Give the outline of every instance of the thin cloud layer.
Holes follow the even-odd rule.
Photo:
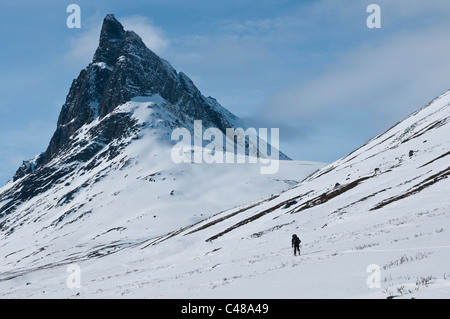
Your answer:
[[[447,83],[450,89],[450,74],[442,71],[450,69],[450,60],[447,53],[450,48],[450,40],[447,34],[439,29],[431,29],[419,34],[393,36],[389,41],[377,46],[365,45],[357,49],[342,53],[337,61],[328,66],[326,71],[307,82],[297,84],[274,95],[260,114],[279,121],[302,117],[311,118],[335,108],[377,110],[377,112],[391,112],[393,107],[397,109],[396,114],[407,112],[424,102],[435,94],[445,89],[442,83]]]
[[[170,42],[166,37],[163,30],[161,28],[154,26],[153,22],[147,17],[143,16],[136,15],[134,16],[121,18],[120,20],[126,30],[132,30],[138,34],[142,39],[146,46],[159,55],[163,54],[168,47]]]

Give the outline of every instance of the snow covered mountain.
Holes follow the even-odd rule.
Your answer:
[[[27,163],[11,182],[0,190],[0,210],[1,260],[0,289],[2,297],[77,298],[383,298],[391,297],[448,298],[450,290],[450,218],[450,164],[450,90],[427,105],[345,157],[313,173],[321,165],[284,160],[277,176],[260,175],[257,164],[216,165],[176,164],[166,159],[172,145],[163,143],[173,126],[167,124],[181,121],[177,103],[161,93],[139,91],[136,96],[116,97],[119,105],[107,112],[101,99],[92,107],[85,123],[69,135],[66,142],[55,142],[62,151],[42,155]],[[105,52],[119,52],[117,40],[95,54],[93,70],[114,72],[124,53],[116,53],[117,60],[104,58]],[[302,256],[293,257],[290,240],[295,232],[302,241]],[[73,287],[68,281],[74,263],[79,271],[79,287]],[[37,188],[27,188],[24,181],[34,178],[39,170],[49,173],[41,173]],[[109,15],[104,23],[114,22],[114,35],[123,33]],[[69,116],[62,123],[76,123],[78,118]],[[229,114],[223,117],[231,124],[234,120]],[[117,125],[111,133],[108,121]],[[219,124],[214,118],[204,121]],[[16,192],[25,193],[18,199]]]
[[[104,18],[99,44],[92,61],[73,82],[59,117],[56,130],[46,151],[23,164],[17,171],[13,179],[0,194],[0,217],[14,212],[18,206],[60,184],[66,184],[68,179],[81,170],[89,171],[102,162],[112,160],[134,141],[141,138],[145,135],[144,131],[159,137],[159,141],[173,143],[170,133],[176,128],[184,128],[195,134],[195,120],[202,121],[201,134],[208,128],[216,128],[225,134],[227,128],[245,128],[243,123],[233,114],[224,108],[212,97],[204,97],[189,78],[183,72],[178,73],[171,65],[148,49],[137,34],[132,31],[126,31],[114,15],[110,14]],[[237,144],[244,148],[247,155],[265,157],[253,140],[237,130]],[[218,150],[225,151],[230,140],[226,139],[221,145],[214,139]],[[287,160],[287,156],[280,152],[280,159]]]

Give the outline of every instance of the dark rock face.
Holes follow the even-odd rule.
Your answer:
[[[96,51],[94,55],[93,62],[104,62],[108,65],[114,65],[121,52],[123,43],[122,43],[125,36],[126,32],[123,27],[115,18],[113,14],[108,14],[105,18],[103,22],[100,38],[99,46]]]

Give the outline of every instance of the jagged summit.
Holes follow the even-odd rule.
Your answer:
[[[99,45],[94,55],[93,62],[104,62],[110,65],[114,65],[116,61],[119,56],[122,47],[122,43],[125,37],[126,32],[120,22],[115,18],[113,14],[109,14],[104,18],[101,32]]]
[[[90,123],[97,118],[101,119],[108,115],[118,106],[138,96],[152,96],[157,94],[176,107],[173,111],[180,117],[188,116],[197,119],[201,119],[224,131],[228,127],[235,127],[236,123],[240,123],[237,117],[220,107],[217,102],[203,96],[191,80],[182,72],[178,73],[168,62],[162,59],[147,47],[139,36],[134,31],[125,31],[123,27],[113,14],[108,14],[104,19],[98,47],[91,62],[73,82],[65,103],[62,108],[58,121],[57,129],[51,140],[48,148],[38,162],[42,164],[48,163],[58,154],[70,147],[70,137],[84,125]],[[19,172],[19,177],[24,174]]]

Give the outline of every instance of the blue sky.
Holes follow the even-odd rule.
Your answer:
[[[204,95],[215,97],[220,103],[255,127],[280,127],[280,148],[293,159],[331,162],[350,152],[450,88],[450,0],[333,0],[301,1],[276,0],[204,1],[160,0],[96,1],[4,0],[0,5],[0,150],[0,184],[4,184],[23,161],[45,150],[55,129],[58,116],[72,81],[91,60],[98,41],[101,23],[106,14],[114,13],[127,29],[134,29],[154,51],[192,78]],[[71,2],[81,6],[81,29],[70,29],[66,27],[67,7]],[[381,7],[381,29],[368,29],[366,7],[373,2]]]

